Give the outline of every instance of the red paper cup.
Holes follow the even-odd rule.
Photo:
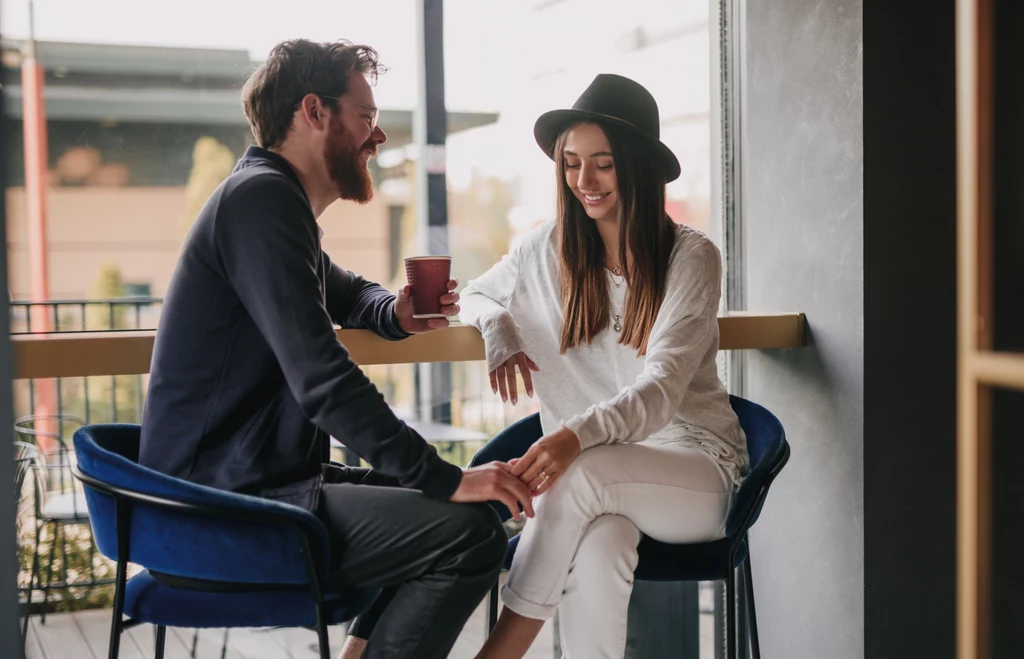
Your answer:
[[[451,272],[451,256],[419,256],[405,258],[405,264],[408,283],[411,287],[411,295],[414,313],[413,318],[442,318],[440,297],[448,293],[448,284]]]

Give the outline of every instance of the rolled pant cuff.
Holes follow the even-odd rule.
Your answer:
[[[501,594],[503,603],[514,612],[524,617],[534,619],[543,620],[547,620],[553,617],[557,607],[540,605],[524,600],[511,591],[508,585],[504,585]]]

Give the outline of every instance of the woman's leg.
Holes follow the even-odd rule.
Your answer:
[[[524,656],[541,630],[545,621],[519,615],[510,609],[506,607],[502,609],[494,629],[477,655],[475,659],[518,659]]]
[[[566,659],[622,659],[625,650],[627,629],[627,614],[638,556],[637,549],[641,533],[629,519],[618,515],[601,515],[593,520],[578,547],[569,572],[559,609],[560,617],[560,641]]]
[[[537,620],[548,620],[561,601],[577,549],[594,519],[601,515],[620,515],[629,519],[640,531],[661,541],[680,543],[703,542],[722,537],[732,489],[717,464],[702,451],[677,445],[644,444],[600,446],[584,451],[550,490],[535,502],[536,517],[526,524],[507,585],[502,594],[505,605],[520,616]],[[607,603],[614,607],[628,605],[628,591],[623,605],[621,601]]]
[[[638,529],[626,518],[613,515],[601,515],[592,522],[577,551],[570,570],[561,606],[560,632],[563,649],[572,647],[572,653],[563,656],[593,659],[623,657],[626,636],[626,617],[637,559],[636,548],[640,538]],[[477,656],[489,659],[514,659],[524,656],[539,633],[545,621],[541,619],[523,617],[505,606],[494,630]]]

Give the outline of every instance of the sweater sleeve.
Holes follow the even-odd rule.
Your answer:
[[[492,371],[513,355],[525,349],[520,329],[508,308],[518,282],[524,256],[524,249],[521,245],[511,251],[482,275],[470,282],[461,294],[460,304],[462,321],[479,329],[484,339],[488,371]]]
[[[601,444],[640,442],[665,427],[679,409],[683,398],[695,374],[709,352],[717,352],[718,340],[717,312],[721,291],[721,265],[718,250],[710,241],[702,240],[686,252],[675,257],[677,265],[668,280],[666,294],[650,337],[643,370],[632,385],[625,387],[613,398],[593,405],[580,414],[566,421],[563,425],[575,433],[584,449]]]
[[[352,272],[341,268],[324,253],[326,268],[326,308],[333,322],[345,329],[369,329],[387,340],[399,340],[409,336],[399,325],[394,313],[395,296],[377,283],[371,282]]]
[[[313,218],[303,198],[285,180],[258,176],[240,187],[218,214],[215,242],[227,277],[240,300],[274,354],[290,390],[308,419],[331,435],[345,439],[345,443],[382,473],[396,477],[402,486],[422,491],[434,499],[447,500],[461,483],[461,469],[442,460],[423,439],[397,419],[383,398],[337,340],[325,303],[318,267],[322,254]]]

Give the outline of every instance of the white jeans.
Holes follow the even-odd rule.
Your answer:
[[[583,451],[549,491],[533,502],[536,514],[525,526],[502,597],[506,607],[528,618],[548,619],[559,609],[561,642],[564,656],[570,659],[622,659],[625,649],[628,607],[641,532],[659,541],[682,544],[711,541],[724,537],[726,517],[733,489],[720,466],[705,452],[676,443],[649,443],[604,445]]]

